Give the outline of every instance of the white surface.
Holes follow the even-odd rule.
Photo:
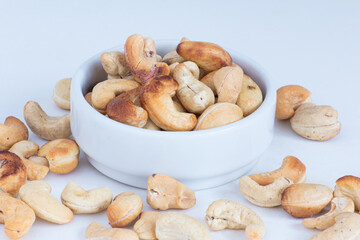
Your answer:
[[[262,156],[260,162],[252,172],[260,172],[275,169],[280,165],[283,157],[290,154],[299,157],[307,166],[307,182],[320,183],[333,187],[336,179],[346,174],[360,175],[359,164],[360,109],[356,101],[359,92],[360,60],[360,3],[356,1],[220,1],[177,1],[172,3],[157,0],[140,2],[130,1],[6,1],[0,0],[0,120],[10,115],[22,118],[22,109],[27,100],[36,100],[52,115],[65,113],[52,102],[52,89],[58,79],[72,75],[81,62],[99,51],[116,45],[135,32],[158,39],[169,38],[180,39],[183,35],[196,40],[212,41],[244,53],[259,62],[272,74],[277,86],[293,83],[303,85],[312,91],[314,103],[331,105],[338,110],[343,129],[338,137],[326,142],[315,142],[300,138],[291,130],[288,122],[277,122],[275,138],[270,147]],[[301,225],[301,220],[292,218],[280,208],[270,209],[254,207],[244,199],[239,190],[237,181],[218,188],[196,192],[197,206],[183,212],[203,220],[207,206],[215,199],[226,198],[246,204],[260,214],[266,225],[267,231],[265,239],[307,239],[318,231],[308,230]],[[78,168],[70,174],[63,176],[50,174],[45,178],[53,187],[54,195],[58,198],[67,181],[74,181],[86,188],[108,185],[115,194],[129,190],[140,194],[145,202],[146,192],[123,185],[102,176],[82,158]],[[107,220],[105,213],[75,216],[74,221],[65,226],[54,225],[38,219],[24,239],[65,239],[69,240],[84,239],[86,225],[95,220],[106,226]],[[243,231],[226,230],[212,233],[213,239],[246,239]],[[41,144],[45,143],[32,134],[29,139]],[[0,225],[0,240],[7,239]],[[150,210],[146,202],[143,209]],[[179,146],[179,151],[187,150]]]

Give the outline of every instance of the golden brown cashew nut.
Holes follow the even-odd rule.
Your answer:
[[[354,204],[354,203],[350,198],[346,197],[335,197],[331,202],[331,209],[325,214],[315,218],[307,218],[302,221],[302,224],[308,228],[313,228],[321,230],[324,230],[334,225],[335,223],[335,217],[342,213],[346,212],[350,212],[353,213],[355,209]]]
[[[311,92],[304,88],[304,87],[297,85],[289,85],[281,87],[277,90],[277,94],[276,111],[275,117],[278,119],[283,120],[291,118],[295,114],[295,110],[302,104],[311,102],[311,97],[310,99]]]
[[[37,164],[44,166],[49,167],[49,162],[45,157],[35,156],[31,156],[27,159]]]
[[[240,106],[243,112],[245,117],[249,115],[255,111],[262,103],[263,99],[261,90],[259,87],[248,75],[244,74],[241,91],[237,100],[237,105]]]
[[[44,181],[39,180],[35,180],[27,183],[20,188],[19,194],[22,201],[23,201],[33,209],[36,215],[40,218],[53,223],[60,224],[65,224],[70,222],[73,218],[73,213],[70,209],[65,206],[51,195],[51,186]]]
[[[4,216],[5,229],[5,233],[9,238],[14,239],[18,239],[24,236],[30,229],[35,220],[35,214],[33,210],[29,206],[23,202],[5,193],[0,193],[0,211]]]
[[[162,214],[162,213],[157,212],[153,211],[145,211],[140,214],[140,218],[134,225],[134,230],[142,240],[156,240],[156,222]]]
[[[192,240],[210,240],[211,238],[210,233],[206,226],[200,221],[192,217],[179,212],[165,212],[156,222],[156,236],[158,240],[185,240],[183,239]]]
[[[104,52],[100,57],[101,62],[104,69],[107,74],[111,76],[121,76],[119,77],[124,78],[129,74],[129,70],[126,64],[125,58],[124,54],[118,51],[113,51],[109,52]]]
[[[256,240],[260,239],[264,236],[265,232],[265,226],[262,220],[259,215],[249,208],[236,202],[229,200],[221,199],[213,202],[207,209],[206,214],[205,220],[210,228],[215,231],[222,230],[226,228],[231,229],[245,229],[245,233],[248,239],[252,240]]]
[[[174,131],[187,131],[192,130],[195,126],[197,122],[196,116],[194,114],[178,112],[175,108],[171,95],[174,92],[178,89],[179,85],[172,77],[168,76],[159,76],[155,78],[142,88],[140,95],[140,101],[142,105],[147,111],[151,119],[156,125],[165,130]]]
[[[340,197],[345,196],[351,198],[354,202],[356,210],[360,210],[360,178],[354,176],[348,175],[347,175],[340,178],[336,181],[336,184],[334,193],[334,197]]]
[[[26,167],[18,156],[10,152],[6,151],[0,151],[0,192],[3,191],[13,196],[17,196],[19,190],[21,186],[25,184],[27,179]]]
[[[124,49],[125,51],[125,57],[127,65],[137,81],[143,84],[147,82],[153,78],[160,75],[167,75],[170,73],[169,68],[167,64],[163,62],[158,62],[156,54],[156,50],[154,41],[150,38],[145,38],[139,34],[135,34],[127,38]]]
[[[4,124],[0,123],[0,150],[8,150],[14,144],[22,140],[27,140],[28,138],[28,130],[24,123],[15,117],[11,116],[10,116],[5,119],[5,120]]]
[[[43,110],[38,103],[33,101],[28,101],[24,108],[24,117],[27,124],[32,131],[34,133],[40,137],[46,140],[51,140],[61,138],[66,138],[71,135],[70,120],[70,116],[69,114],[59,117],[52,117],[47,115]]]
[[[174,63],[179,63],[184,62],[184,60],[176,51],[176,47],[174,50],[166,54],[163,58],[163,62],[168,63],[166,64],[170,65]],[[188,41],[190,40],[185,37],[183,37],[180,42]]]
[[[184,41],[178,45],[176,50],[179,55],[186,60],[193,61],[201,68],[208,72],[216,70],[222,67],[229,66],[232,64],[232,60],[230,54],[218,45],[212,43],[191,41]]]
[[[244,74],[242,68],[236,65],[224,67],[216,71],[213,77],[214,81],[214,85],[218,98],[217,102],[227,102],[235,104],[236,103],[242,88],[243,76]]]
[[[86,229],[86,240],[139,240],[139,239],[136,233],[128,229],[115,228],[111,228],[109,229],[100,224],[96,222],[92,222]]]
[[[60,80],[56,83],[56,84],[54,88],[53,95],[53,99],[56,104],[57,105],[61,108],[66,110],[70,110],[70,95],[71,83],[72,79],[70,78],[65,78]]]
[[[178,209],[187,209],[193,207],[196,203],[196,199],[194,191],[188,187],[174,179],[168,176],[163,175],[159,174],[153,174],[147,181],[147,202],[152,208],[161,210],[165,210],[173,208]]]
[[[91,101],[92,97],[92,92],[88,92],[84,97],[87,102],[92,106],[92,99]]]

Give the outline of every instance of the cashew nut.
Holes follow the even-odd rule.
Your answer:
[[[146,123],[143,128],[146,129],[159,131],[161,130],[154,122],[153,123],[149,117]]]
[[[21,186],[25,184],[27,179],[26,168],[20,158],[16,155],[10,152],[6,151],[0,151],[0,192],[3,191],[12,195],[13,196],[17,196],[19,190]]]
[[[92,97],[92,92],[88,92],[84,97],[87,102],[92,106],[92,99],[91,101]]]
[[[198,66],[193,62],[189,61],[185,61],[187,62],[183,62],[196,80],[198,80],[200,75],[200,70]],[[179,64],[177,61],[169,66],[170,72],[170,74],[173,78],[174,72],[174,70]]]
[[[19,194],[22,201],[23,201],[33,209],[36,215],[40,218],[53,223],[60,224],[65,224],[70,222],[73,218],[73,213],[70,209],[65,206],[51,195],[51,186],[47,182],[39,180],[28,182],[20,188]]]
[[[158,212],[152,211],[145,211],[140,214],[140,218],[134,225],[134,231],[139,235],[140,239],[147,240],[156,240],[156,222],[162,214]]]
[[[353,176],[349,175],[339,178],[336,182],[336,184],[334,193],[334,197],[341,197],[343,196],[351,198],[354,202],[356,210],[360,210],[360,178]]]
[[[63,204],[72,210],[74,214],[93,213],[97,213],[102,211],[106,209],[110,204],[112,200],[113,195],[111,190],[107,187],[102,187],[86,191],[81,187],[77,184],[73,182],[69,182],[64,189],[61,195],[61,199]]]
[[[262,103],[263,99],[261,90],[259,87],[248,75],[244,74],[241,91],[237,100],[237,106],[238,104],[241,108],[243,112],[245,117],[249,115],[255,111]]]
[[[215,104],[210,106],[202,113],[198,119],[198,122],[194,130],[203,130],[222,126],[235,122],[242,119],[243,117],[243,113],[240,107],[234,104],[230,103],[217,103]]]
[[[34,212],[28,205],[21,201],[17,199],[12,197],[5,193],[0,193],[0,211],[4,217],[5,229],[5,233],[9,238],[14,239],[18,239],[24,236],[30,229],[35,220],[35,216]]]
[[[217,70],[213,77],[214,81],[214,85],[218,98],[217,102],[227,102],[235,104],[237,100],[242,89],[243,76],[244,74],[242,68],[237,65],[233,65],[231,66],[227,66]]]
[[[176,47],[174,50],[166,54],[163,58],[163,62],[167,63],[169,65],[175,63],[179,63],[184,62],[184,60],[176,51]],[[188,41],[190,40],[185,37],[183,37],[180,42]]]
[[[201,82],[208,86],[214,93],[215,94],[216,94],[216,90],[214,84],[214,76],[217,71],[213,71],[207,74],[203,77],[201,78]]]
[[[24,140],[13,145],[9,150],[11,152],[15,154],[20,157],[26,168],[27,176],[28,180],[42,180],[47,174],[49,170],[50,169],[46,166],[41,165],[27,159],[29,157],[35,155],[39,148],[39,147],[36,143]]]
[[[70,116],[71,115],[67,114],[61,117],[52,117],[47,115],[43,110],[38,103],[33,101],[28,101],[24,108],[24,117],[27,124],[32,131],[33,132],[40,137],[46,140],[52,140],[60,138],[66,138],[71,135],[70,120]]]
[[[70,110],[70,91],[72,78],[65,78],[57,82],[54,88],[53,95],[53,99],[56,104],[57,105],[61,108],[66,110]]]
[[[127,39],[124,47],[125,51],[125,57],[127,65],[137,81],[141,83],[145,83],[149,81],[155,77],[161,75],[168,75],[170,71],[168,65],[163,62],[158,62],[155,45],[154,41],[150,38],[145,38],[138,34],[134,34]]]
[[[210,233],[206,226],[200,221],[192,217],[179,212],[167,212],[160,216],[156,222],[156,236],[158,240],[202,240],[210,240],[211,238]]]
[[[49,167],[49,162],[45,157],[35,156],[31,156],[27,159],[37,164],[44,166]]]
[[[96,222],[92,222],[86,229],[86,240],[139,240],[139,239],[136,233],[128,229],[112,228],[109,229],[100,224]]]
[[[115,197],[113,202],[109,206],[106,213],[109,221],[109,224],[113,227],[123,227],[128,225],[132,222],[138,217],[141,212],[143,205],[142,201],[140,196],[134,193],[130,192],[123,192]]]
[[[17,142],[28,139],[28,130],[24,123],[15,117],[10,116],[6,118],[4,124],[0,123],[0,151],[2,150],[6,150],[10,149],[11,146]]]
[[[117,51],[113,51],[111,52],[107,52],[103,53],[100,57],[102,65],[106,73],[110,75],[111,76],[120,76],[121,78],[125,78],[125,77],[129,72],[129,70],[126,65],[125,57],[123,53]]]
[[[196,115],[189,113],[183,113],[176,110],[172,99],[170,95],[178,89],[179,85],[172,77],[163,75],[156,77],[146,85],[142,89],[140,96],[140,101],[142,105],[147,111],[151,120],[158,126],[164,130],[177,131],[187,131],[192,130],[195,126],[197,122]]]
[[[294,184],[285,189],[282,196],[282,206],[285,211],[291,215],[295,217],[300,218],[310,217],[318,213],[332,200],[333,196],[333,191],[326,186],[318,184],[298,183],[299,184]]]
[[[186,60],[193,61],[201,68],[208,72],[216,70],[222,67],[229,66],[232,64],[232,60],[230,54],[218,45],[212,43],[191,41],[184,41],[178,45],[176,50],[179,55]]]
[[[338,135],[341,129],[341,125],[338,121],[338,114],[336,110],[329,106],[317,106],[311,103],[307,103],[301,105],[296,111],[294,116],[290,119],[292,129],[299,135],[305,138],[318,141],[323,141],[328,140]]]
[[[226,228],[231,229],[245,229],[245,233],[248,239],[252,240],[256,240],[260,239],[264,236],[265,232],[265,226],[262,220],[259,215],[249,208],[236,202],[229,200],[221,199],[213,202],[207,209],[206,214],[205,220],[210,228],[215,231],[222,230]]]
[[[264,186],[261,185],[255,181],[249,176],[245,176],[239,179],[239,183],[240,189],[245,198],[254,205],[262,207],[273,207],[281,205],[281,200],[283,191],[288,187],[294,183],[291,180],[285,177],[281,177],[277,178],[274,182]]]
[[[325,214],[316,218],[307,218],[302,221],[302,224],[308,228],[313,228],[321,230],[324,230],[334,225],[335,223],[335,217],[342,213],[346,212],[350,212],[353,213],[355,209],[354,204],[354,203],[350,198],[346,197],[335,197],[331,202],[331,209]]]
[[[281,87],[277,90],[277,94],[276,111],[275,117],[278,119],[283,120],[291,118],[295,114],[295,110],[302,104],[311,102],[311,97],[310,99],[311,92],[304,88],[304,87],[297,85],[289,85]]]
[[[153,174],[147,181],[147,202],[152,208],[161,210],[165,210],[171,208],[183,209],[187,209],[193,207],[196,203],[196,199],[194,191],[188,187],[174,179],[168,176],[163,175],[159,174]]]
[[[336,223],[331,227],[322,232],[316,234],[312,237],[309,239],[312,240],[356,240],[360,239],[360,215],[356,213],[342,213],[335,217],[335,221]]]

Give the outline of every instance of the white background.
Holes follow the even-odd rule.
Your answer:
[[[137,33],[157,39],[179,39],[184,36],[191,39],[214,42],[248,55],[263,65],[273,77],[277,87],[289,84],[300,84],[311,90],[314,103],[330,105],[337,109],[343,130],[336,138],[326,142],[316,142],[304,139],[293,133],[288,122],[276,122],[275,137],[269,149],[262,155],[259,163],[251,172],[256,173],[278,168],[286,155],[295,155],[307,165],[307,181],[333,187],[337,178],[347,174],[360,175],[360,139],[360,109],[357,101],[360,84],[360,5],[358,1],[186,1],[84,1],[0,1],[0,122],[10,115],[23,119],[22,113],[23,107],[28,100],[37,100],[50,115],[59,115],[67,112],[58,108],[52,100],[52,89],[59,79],[71,76],[83,61],[100,51],[123,43],[130,34]],[[267,231],[264,239],[307,239],[317,232],[303,227],[301,221],[286,214],[281,207],[268,209],[253,206],[244,199],[236,181],[220,187],[196,192],[197,206],[183,212],[203,221],[207,206],[213,201],[220,198],[232,199],[251,207],[263,218]],[[45,179],[52,185],[54,195],[58,198],[67,182],[74,181],[87,189],[107,185],[117,194],[124,191],[133,191],[139,194],[145,202],[146,192],[114,181],[100,174],[81,157],[79,166],[74,172],[63,176],[50,173]],[[107,226],[107,219],[104,212],[94,215],[76,215],[71,223],[63,226],[49,223],[38,219],[24,239],[65,239],[69,240],[84,239],[86,226],[94,220]],[[226,230],[212,233],[213,239],[246,239],[244,231]],[[29,139],[41,145],[45,142],[32,134]],[[0,240],[7,239],[0,224]],[[144,203],[144,210],[150,210],[149,206]]]

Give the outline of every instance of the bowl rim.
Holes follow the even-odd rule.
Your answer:
[[[77,99],[72,96],[81,94],[78,100],[81,105],[81,108],[86,110],[87,114],[92,118],[97,118],[105,124],[117,131],[127,131],[142,134],[150,134],[158,136],[198,136],[216,134],[223,132],[230,131],[235,128],[244,127],[250,124],[255,119],[261,117],[261,114],[274,104],[275,94],[274,84],[271,79],[272,79],[268,72],[258,63],[250,57],[235,50],[223,47],[231,56],[235,55],[240,58],[254,69],[262,78],[266,89],[265,97],[260,107],[253,112],[253,113],[246,117],[233,123],[214,128],[194,131],[159,131],[135,127],[115,121],[98,112],[86,101],[83,93],[82,92],[81,85],[82,81],[79,79],[82,71],[91,63],[94,61],[94,58],[99,57],[104,52],[123,49],[123,45],[118,45],[104,50],[97,53],[86,60],[78,67],[75,73],[71,84],[71,103]],[[159,39],[154,41],[155,43],[170,44],[174,44],[175,47],[179,42],[178,40],[170,39]],[[73,113],[72,107],[70,112]]]

